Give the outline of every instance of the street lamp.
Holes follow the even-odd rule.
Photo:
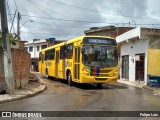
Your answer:
[[[18,26],[17,35],[17,36],[20,41],[20,27],[21,29],[23,25],[24,26],[27,22],[35,22],[32,20],[29,20],[25,21],[19,28]]]
[[[35,22],[32,20],[27,20],[27,21],[23,23],[20,27],[21,29],[22,26],[28,22]]]

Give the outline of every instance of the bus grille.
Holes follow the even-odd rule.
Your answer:
[[[94,68],[90,69],[90,76],[94,76],[105,77],[109,77],[110,72],[114,69],[111,69],[107,70],[109,69],[105,70],[107,69],[102,69],[94,67],[96,68],[92,69]]]

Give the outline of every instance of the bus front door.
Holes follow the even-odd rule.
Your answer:
[[[80,80],[80,47],[75,47],[74,52],[75,50],[75,55],[74,58],[75,56],[74,61],[74,78],[76,81]]]

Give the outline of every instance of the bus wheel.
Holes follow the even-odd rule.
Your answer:
[[[47,78],[49,78],[48,74],[48,70],[46,68],[45,78],[49,79]]]
[[[102,83],[98,83],[97,86],[98,89],[102,88]]]
[[[72,86],[73,82],[72,81],[72,77],[70,72],[69,71],[67,78],[69,87],[70,86]]]

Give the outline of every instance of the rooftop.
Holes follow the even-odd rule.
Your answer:
[[[160,35],[160,29],[151,28],[139,27],[134,29],[133,29],[126,32],[116,37],[117,44],[118,43],[131,39],[139,37],[137,38],[141,39],[146,39],[146,37],[149,37],[150,35],[150,37],[154,35]]]
[[[133,28],[131,27],[123,27],[109,26],[106,26],[102,27],[93,27],[89,29],[91,30],[85,30],[84,32],[85,34],[88,33],[96,32],[104,30],[114,30],[118,28]]]

